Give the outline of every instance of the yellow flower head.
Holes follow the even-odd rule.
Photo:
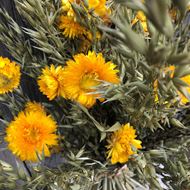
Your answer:
[[[88,3],[88,7],[89,5],[88,9],[90,10],[94,10],[94,11],[98,16],[102,17],[106,17],[111,13],[110,9],[106,7],[106,0],[89,0]],[[68,17],[69,16],[73,16],[72,17],[74,16],[74,12],[72,8],[71,3],[75,3],[80,4],[83,2],[80,0],[62,0],[62,10],[66,12],[67,12]]]
[[[62,30],[63,30],[63,35],[66,37],[72,38],[72,39],[86,34],[87,33],[87,29],[75,21],[74,17],[68,16],[66,16],[62,15],[61,17],[60,15],[59,22],[59,29]]]
[[[112,83],[118,83],[119,81],[117,74],[118,70],[115,70],[116,65],[115,65],[111,62],[106,63],[101,53],[100,52],[97,56],[94,52],[89,52],[88,55],[80,54],[74,56],[74,60],[69,60],[66,67],[64,71],[64,80],[65,92],[68,99],[74,100],[78,102],[87,107],[90,107],[94,105],[96,101],[99,97],[99,95],[95,94],[89,94],[96,91],[96,87],[101,84],[101,81],[106,81]]]
[[[30,111],[20,112],[18,116],[9,124],[7,130],[6,129],[7,134],[5,138],[5,139],[8,143],[8,147],[12,152],[14,154],[20,158],[21,160],[36,161],[38,160],[37,154],[40,156],[44,154],[44,156],[50,156],[49,146],[50,147],[54,145],[57,145],[57,135],[55,134],[57,127],[56,123],[51,117],[46,115],[45,113],[40,110],[38,111]]]
[[[0,94],[5,94],[5,93],[13,91],[13,89],[17,88],[20,82],[20,77],[21,75],[20,70],[20,66],[18,65],[14,62],[12,62],[7,58],[0,57]]]
[[[63,84],[63,67],[59,66],[56,69],[54,65],[49,66],[51,67],[46,67],[42,70],[42,74],[43,75],[39,76],[38,83],[40,91],[50,99],[48,100],[52,100],[57,96],[65,96]]]
[[[34,102],[27,102],[27,104],[25,106],[25,111],[28,112],[32,111],[37,112],[39,111],[45,113],[45,111],[43,107],[40,103]]]
[[[146,17],[142,11],[138,11],[134,19],[133,19],[131,24],[133,25],[137,23],[139,21],[144,31],[144,32],[148,32],[147,22],[147,18]]]
[[[111,163],[114,164],[118,163],[123,163],[127,162],[130,156],[136,153],[136,149],[140,149],[142,148],[141,143],[143,143],[139,140],[136,140],[136,134],[135,136],[136,131],[129,123],[125,125],[124,125],[118,130],[113,133],[111,137],[108,141],[109,145],[106,147],[109,149],[108,152],[108,158],[111,158]]]
[[[93,9],[95,13],[101,17],[106,17],[111,13],[110,9],[106,7],[106,0],[90,0],[88,1],[89,5],[89,9]]]

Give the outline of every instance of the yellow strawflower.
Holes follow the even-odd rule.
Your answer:
[[[63,76],[63,71],[64,71],[63,67],[59,66],[55,68],[54,64],[49,67],[45,67],[42,71],[42,75],[39,76],[38,81],[39,88],[41,92],[49,98],[49,100],[53,100],[55,97],[60,96],[65,96],[64,89],[63,83],[64,85]]]
[[[87,33],[87,29],[79,24],[74,18],[75,17],[61,15],[59,19],[59,26],[58,26],[60,30],[63,30],[63,34],[65,37],[72,38],[72,39],[78,37],[83,36],[81,35],[86,35]]]
[[[88,9],[90,10],[94,10],[94,11],[98,16],[103,17],[107,17],[110,13],[111,12],[109,8],[106,7],[106,0],[89,0],[88,3],[88,7],[89,5]],[[79,0],[62,0],[62,10],[67,13],[68,16],[74,16],[74,12],[72,8],[71,3],[75,3],[83,5],[82,4],[83,2]]]
[[[79,38],[80,36],[81,40],[83,37],[91,43],[92,41],[92,34],[88,29],[81,25],[76,21],[75,17],[72,16],[62,15],[59,17],[59,21],[58,26],[60,30],[61,30],[63,35],[68,38],[74,39],[75,38]],[[98,41],[101,37],[100,33],[98,32],[96,32],[96,38]]]
[[[103,17],[107,17],[111,12],[109,8],[106,7],[106,0],[90,0],[88,1],[89,5],[89,9],[93,9],[95,13],[99,16],[103,18]]]
[[[100,98],[98,94],[89,94],[96,91],[96,87],[101,84],[101,81],[106,81],[112,83],[118,83],[119,81],[117,74],[118,70],[115,70],[116,65],[115,65],[111,62],[106,62],[101,53],[97,54],[97,56],[95,52],[89,52],[88,55],[80,54],[74,56],[74,60],[69,60],[66,64],[68,65],[65,67],[64,74],[64,84],[66,96],[69,99],[74,100],[78,102],[87,107],[91,107],[95,104],[96,100]]]
[[[20,70],[20,66],[18,65],[14,62],[12,62],[7,58],[0,57],[0,94],[4,94],[12,91],[19,86],[21,73]]]
[[[108,150],[108,158],[111,158],[111,162],[112,164],[121,163],[126,163],[131,155],[135,154],[137,149],[141,149],[142,148],[141,143],[143,143],[139,140],[136,140],[136,134],[135,136],[136,130],[128,123],[124,125],[120,128],[120,129],[114,132],[111,137],[108,141],[109,145],[107,146]]]
[[[72,8],[71,3],[75,3],[79,4],[84,7],[84,8],[88,13],[88,11],[84,6],[82,1],[78,0],[79,1],[71,0],[62,0],[62,8],[63,12],[60,16],[58,25],[59,29],[64,32],[62,32],[64,36],[72,39],[81,37],[80,38],[84,37],[88,39],[89,40],[92,35],[90,31],[85,27],[81,25],[77,21],[75,13],[73,9]],[[89,5],[88,9],[90,10],[94,10],[94,11],[97,15],[101,17],[105,20],[107,19],[109,14],[110,14],[110,8],[109,10],[106,6],[106,0],[91,0],[89,1],[88,2]]]
[[[20,112],[8,126],[6,131],[7,135],[6,135],[5,139],[8,143],[8,147],[12,152],[14,154],[19,157],[22,161],[26,160],[31,161],[38,161],[37,153],[41,157],[44,153],[44,156],[50,156],[50,153],[49,148],[55,145],[57,145],[57,135],[55,134],[57,127],[56,122],[52,119],[50,115],[46,115],[45,111],[39,110],[35,110],[28,111],[28,107],[25,111]]]

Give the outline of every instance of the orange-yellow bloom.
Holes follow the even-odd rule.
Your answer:
[[[13,89],[17,88],[19,86],[21,73],[20,72],[20,66],[18,65],[14,62],[12,62],[7,58],[0,57],[0,94],[5,94],[5,93],[13,91]]]
[[[90,10],[94,10],[94,11],[98,16],[102,17],[106,17],[110,14],[110,10],[106,5],[106,0],[89,0],[88,3],[88,9]],[[67,12],[68,17],[69,16],[73,16],[72,17],[74,16],[74,12],[72,8],[71,3],[73,3],[82,4],[83,2],[79,0],[62,0],[62,7],[63,11]]]
[[[55,134],[57,127],[56,122],[50,117],[52,116],[47,116],[45,112],[40,110],[38,111],[31,111],[25,110],[27,111],[20,112],[16,118],[9,124],[6,131],[7,133],[5,139],[8,143],[8,147],[12,152],[14,154],[17,156],[22,160],[34,161],[38,161],[38,156],[50,156],[49,146],[50,147],[56,145],[57,145],[57,135]]]
[[[101,17],[106,17],[111,13],[110,9],[106,7],[106,0],[89,0],[89,9],[93,9],[95,13]]]
[[[136,153],[136,150],[142,148],[141,143],[142,143],[140,140],[136,140],[136,134],[135,136],[136,130],[128,123],[124,125],[120,128],[120,129],[114,132],[111,137],[108,141],[109,145],[107,146],[108,150],[108,158],[111,158],[111,163],[114,164],[118,163],[123,163],[127,162],[130,156]]]
[[[66,16],[62,15],[59,18],[59,22],[58,26],[60,30],[61,30],[63,35],[68,38],[74,39],[75,38],[80,38],[82,39],[83,37],[91,43],[93,39],[92,33],[85,27],[81,25],[76,21],[75,17],[70,16]],[[96,40],[98,40],[102,37],[101,36],[99,32],[96,32]]]
[[[64,74],[64,84],[66,96],[69,99],[74,100],[78,102],[87,107],[91,107],[95,104],[96,100],[100,98],[98,94],[94,93],[92,93],[96,91],[96,87],[101,84],[102,81],[106,81],[112,83],[118,83],[119,81],[117,74],[118,70],[115,70],[116,65],[115,65],[111,62],[106,63],[101,53],[100,53],[96,55],[95,52],[89,52],[88,55],[80,54],[74,56],[74,60],[69,60],[66,64],[68,65],[65,67]]]
[[[84,26],[83,26],[78,22],[77,21],[75,13],[71,5],[72,3],[76,3],[82,6],[87,13],[90,19],[90,16],[89,11],[91,11],[93,10],[96,14],[97,15],[101,17],[105,20],[107,19],[109,14],[110,14],[110,9],[106,7],[106,0],[92,0],[88,1],[88,8],[85,7],[83,1],[77,0],[78,1],[72,0],[62,0],[62,8],[63,12],[60,16],[58,25],[59,29],[64,32],[62,32],[64,36],[72,39],[81,37],[83,36],[89,40],[93,39],[92,38],[91,30],[90,32],[89,29]],[[97,37],[98,39],[98,34]]]
[[[56,69],[54,65],[49,66],[51,67],[46,67],[42,70],[42,74],[43,75],[39,76],[38,83],[40,91],[50,99],[48,100],[52,100],[57,96],[65,96],[63,84],[64,84],[63,77],[63,67],[59,66]]]
[[[75,17],[61,15],[59,19],[59,29],[63,30],[63,34],[65,37],[72,38],[72,39],[75,38],[79,37],[83,35],[86,35],[87,33],[87,29],[79,24],[74,18]]]

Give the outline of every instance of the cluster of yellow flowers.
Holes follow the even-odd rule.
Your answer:
[[[89,52],[88,55],[80,54],[74,56],[73,60],[68,60],[65,67],[60,66],[56,67],[53,65],[46,67],[42,70],[42,74],[38,79],[39,90],[51,100],[59,96],[78,102],[89,108],[94,105],[97,99],[101,99],[99,94],[95,93],[97,86],[101,84],[102,81],[106,81],[110,83],[119,84],[119,79],[117,75],[118,70],[115,69],[116,65],[111,62],[106,62],[101,53],[96,55],[95,52]],[[45,156],[50,156],[49,147],[57,145],[57,140],[58,136],[55,134],[57,129],[56,123],[51,116],[47,114],[43,107],[39,103],[29,102],[26,106],[24,111],[20,112],[16,118],[7,126],[7,135],[5,139],[8,143],[9,149],[22,160],[37,161],[42,154]],[[131,155],[135,154],[137,150],[142,148],[140,140],[136,140],[135,129],[128,123],[113,133],[108,141],[108,158],[111,158],[111,163],[114,164],[118,162],[123,163],[127,162]],[[6,58],[0,57],[0,74],[1,86],[0,90],[2,94],[11,91],[19,85],[20,75],[20,67]],[[181,78],[186,83],[190,84],[190,74],[188,76]],[[176,67],[172,66],[165,70],[172,72],[171,76],[172,78],[175,68]],[[179,94],[184,104],[189,100],[180,93]],[[187,91],[190,92],[190,87],[187,87]]]
[[[93,51],[89,51],[87,55],[82,53],[73,56],[73,59],[71,59],[66,62],[66,66],[57,66],[53,65],[47,66],[43,69],[41,74],[37,79],[39,89],[50,101],[58,97],[62,97],[69,100],[77,102],[90,109],[96,102],[96,100],[104,101],[104,100],[96,89],[104,82],[115,84],[119,84],[120,80],[117,74],[119,72],[111,61],[106,62],[101,52],[97,54]],[[9,123],[6,132],[7,134],[5,139],[8,143],[8,148],[17,156],[22,160],[37,161],[39,157],[51,155],[50,148],[58,144],[57,125],[51,115],[49,115],[41,104],[34,102],[28,102],[25,107],[25,109],[16,116],[13,121]],[[92,41],[92,34],[86,27],[82,26],[78,23],[73,9],[71,4],[75,3],[83,7],[90,16],[89,12],[93,10],[96,15],[102,18],[107,18],[110,13],[110,9],[106,7],[106,0],[88,0],[88,8],[79,0],[62,0],[62,13],[59,18],[59,27],[63,32],[63,36],[73,39],[83,36]],[[107,148],[108,150],[108,159],[110,158],[112,164],[127,162],[131,155],[136,154],[137,150],[142,148],[141,141],[136,139],[136,130],[128,123],[123,125],[109,137]],[[0,57],[0,94],[4,94],[12,91],[19,86],[21,74],[20,66],[6,58]],[[146,17],[142,11],[138,11],[136,16],[131,24],[135,25],[139,20],[145,32],[148,33],[147,21]],[[182,103],[184,104],[188,102],[187,98],[178,91]],[[175,70],[174,65],[167,69],[163,72],[171,71],[171,79]],[[181,78],[185,83],[190,84],[190,75]],[[154,86],[157,92],[158,87],[156,80]],[[190,86],[185,88],[190,94]]]
[[[62,0],[62,13],[59,18],[59,30],[60,28],[63,32],[63,34],[65,37],[72,38],[72,39],[84,36],[89,40],[91,41],[92,39],[92,35],[90,31],[84,26],[77,22],[76,16],[71,4],[74,3],[75,3],[83,7],[86,11],[89,16],[88,12],[92,10],[93,10],[96,15],[102,18],[107,18],[110,12],[110,9],[106,7],[106,0],[89,0],[88,3],[88,8],[85,7],[82,1],[66,0]],[[99,34],[97,34],[97,38],[99,38]]]
[[[117,75],[116,65],[111,62],[106,62],[101,53],[96,55],[95,52],[89,52],[88,55],[80,54],[74,56],[72,60],[68,60],[65,67],[51,65],[50,67],[46,67],[42,70],[42,74],[38,79],[39,90],[51,100],[59,96],[75,101],[89,108],[94,105],[97,99],[102,100],[99,94],[95,93],[97,87],[104,81],[115,84],[119,84],[119,79]],[[38,161],[37,153],[39,157],[43,154],[45,156],[50,156],[49,147],[57,145],[57,136],[55,133],[57,129],[56,123],[50,115],[47,115],[45,110],[40,104],[29,102],[26,106],[25,110],[19,113],[17,117],[8,125],[6,139],[9,149],[22,160]],[[141,141],[136,140],[135,129],[128,124],[121,126],[121,128],[113,133],[111,137],[108,141],[108,158],[111,158],[111,163],[114,164],[118,162],[121,163],[125,163],[131,155],[135,154],[137,149],[141,149]],[[1,94],[11,91],[19,85],[20,79],[20,67],[15,62],[11,62],[9,59],[0,57],[0,77],[1,83],[0,90]],[[173,77],[175,66],[171,66],[164,70],[167,72],[171,72],[171,77]],[[183,104],[187,103],[188,99],[179,92],[179,95]],[[190,75],[180,78],[189,85],[190,83]],[[190,92],[190,87],[186,87],[187,91]]]
[[[101,53],[96,55],[95,52],[89,52],[88,55],[81,54],[75,55],[73,60],[69,60],[64,68],[60,66],[56,67],[52,65],[43,69],[41,77],[40,75],[38,81],[40,90],[51,100],[59,96],[79,102],[87,107],[92,107],[95,103],[96,99],[100,99],[100,95],[94,93],[97,86],[101,84],[102,81],[106,81],[110,83],[119,83],[119,79],[117,75],[118,70],[115,69],[116,65],[111,62],[106,62]],[[7,134],[5,139],[8,143],[8,148],[17,156],[22,160],[37,161],[42,155],[47,156],[51,155],[49,148],[57,145],[58,141],[57,142],[58,136],[56,135],[57,125],[53,118],[47,114],[41,104],[34,102],[28,102],[26,105],[24,110],[20,112],[8,126],[6,130]],[[135,130],[127,124],[123,126],[119,130],[114,133],[109,141],[108,150],[109,148],[108,158],[111,158],[112,165],[118,162],[122,163],[126,162],[130,156],[136,152],[133,147],[137,149],[141,148],[141,141],[135,139]],[[2,80],[0,89],[2,94],[11,91],[19,85],[20,77],[20,67],[6,58],[0,57],[0,79]]]
[[[70,60],[66,62],[66,66],[64,68],[60,66],[56,68],[52,65],[43,69],[42,74],[39,78],[38,82],[41,92],[45,95],[51,100],[58,96],[61,96],[67,99],[74,100],[87,107],[90,107],[94,105],[96,101],[96,99],[100,99],[100,95],[93,93],[103,80],[104,81],[116,84],[119,83],[119,79],[117,75],[118,70],[115,69],[116,65],[111,62],[106,63],[101,53],[97,55],[93,52],[89,52],[88,55],[80,54],[74,56],[74,60]]]
[[[51,100],[58,96],[77,101],[85,106],[90,107],[95,104],[96,99],[100,96],[96,94],[87,94],[95,91],[95,87],[101,84],[102,81],[106,81],[112,83],[118,83],[119,81],[117,74],[118,70],[115,70],[116,65],[110,62],[106,63],[101,53],[96,56],[95,52],[89,52],[88,55],[80,54],[74,56],[74,60],[69,60],[66,67],[64,68],[60,66],[56,67],[52,65],[43,69],[41,77],[40,75],[38,81],[40,90]],[[41,155],[42,153],[46,156],[50,156],[49,147],[57,144],[57,135],[55,134],[57,127],[56,123],[49,114],[48,116],[41,105],[37,103],[33,103],[29,102],[26,106],[25,110],[19,113],[17,117],[8,125],[6,139],[9,149],[22,160],[26,160],[37,161],[37,154]],[[0,93],[4,94],[18,87],[21,75],[20,68],[15,62],[11,62],[9,59],[0,57]]]

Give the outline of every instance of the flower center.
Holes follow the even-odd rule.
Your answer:
[[[101,83],[96,79],[98,79],[98,75],[95,73],[91,73],[89,74],[85,74],[82,78],[80,82],[80,86],[82,90],[89,92],[90,92],[94,91],[93,87],[95,87],[99,85]]]
[[[38,128],[34,127],[29,127],[31,128],[25,128],[24,131],[24,137],[27,142],[32,143],[37,143],[35,142],[39,141],[40,137],[40,130]]]
[[[11,79],[5,75],[1,73],[0,74],[0,88],[5,87],[7,85],[11,82]]]
[[[59,84],[58,83],[57,78],[53,77],[49,77],[46,79],[46,83],[44,84],[46,84],[46,88],[49,89],[57,89]]]

